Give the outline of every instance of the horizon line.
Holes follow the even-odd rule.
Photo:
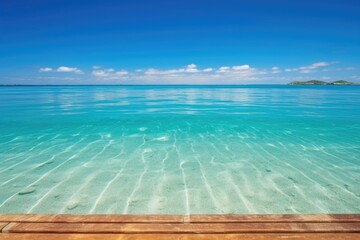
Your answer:
[[[263,83],[253,83],[249,84],[0,84],[0,86],[235,86],[254,85],[288,85],[288,83],[275,83],[271,84]]]

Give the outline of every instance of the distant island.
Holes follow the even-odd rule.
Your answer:
[[[287,84],[290,85],[357,85],[358,83],[351,82],[343,80],[341,80],[330,82],[326,82],[318,80],[311,80],[307,81],[294,81]]]

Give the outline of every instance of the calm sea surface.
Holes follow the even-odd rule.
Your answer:
[[[360,213],[360,86],[354,86],[200,86],[84,86],[0,87],[0,213],[89,213],[168,214],[273,213]]]

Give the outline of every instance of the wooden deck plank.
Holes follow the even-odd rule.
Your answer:
[[[189,217],[191,223],[213,223],[250,222],[320,222],[360,222],[360,214],[300,214],[296,215],[292,214],[283,215],[279,214],[270,214],[266,215],[190,215]]]
[[[360,214],[316,214],[294,215],[239,215],[192,215],[188,216],[176,215],[82,215],[60,214],[56,215],[36,214],[0,214],[0,222],[33,222],[74,223],[80,222],[85,223],[166,223],[180,223],[184,222],[199,223],[218,223],[265,222],[342,222],[360,222]]]
[[[1,233],[3,228],[10,223],[6,222],[0,222],[0,233]]]
[[[146,224],[112,223],[96,223],[39,223],[11,223],[3,229],[3,232],[14,233],[98,233],[126,233],[130,234],[141,233],[199,233],[207,234],[214,233],[306,233],[319,233],[323,232],[330,233],[336,233],[347,232],[360,233],[360,223],[215,223],[211,224],[207,223],[197,224],[181,224],[177,223],[171,224]]]
[[[329,240],[354,240],[360,239],[360,215],[355,214],[321,215],[189,215],[90,215],[38,215],[0,214],[0,240],[7,239],[62,240],[100,240],[104,239],[115,240],[139,240],[143,239],[150,240],[191,240],[195,239],[212,240],[231,240],[235,239],[256,240],[278,240],[282,239],[293,240],[308,240],[312,239]]]
[[[315,239],[318,240],[356,240],[360,239],[360,234],[336,234],[321,233],[317,234],[214,234],[210,235],[202,234],[181,234],[177,235],[165,234],[138,234],[134,235],[114,234],[105,234],[107,235],[99,234],[0,234],[0,240],[105,240],[163,240],[213,240],[233,240],[237,239],[248,240],[311,240]]]

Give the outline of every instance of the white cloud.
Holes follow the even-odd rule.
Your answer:
[[[330,65],[330,63],[326,62],[316,62],[318,63],[314,63],[308,66],[304,66],[297,69],[300,73],[308,73],[317,72],[315,71],[319,68],[325,67]]]
[[[329,66],[330,64],[331,63],[323,62],[317,62],[319,63],[315,63],[309,66],[309,68],[314,69],[321,67]]]
[[[160,70],[153,68],[149,68],[151,69],[147,69],[144,73],[147,75],[164,75],[180,73],[185,72],[185,69],[178,69],[164,70]]]
[[[154,75],[152,76],[159,75],[170,75],[177,76],[187,74],[197,74],[197,76],[200,74],[205,73],[209,73],[214,71],[214,69],[212,68],[198,69],[196,64],[190,64],[183,68],[176,69],[162,70],[152,68],[145,70],[144,74],[147,75]],[[218,68],[216,72],[219,73],[235,73],[251,71],[254,70],[248,65],[241,65],[239,66],[233,66],[231,67],[225,66]]]
[[[77,68],[62,66],[60,66],[60,67],[55,70],[55,69],[49,67],[41,68],[40,67],[39,72],[63,72],[70,73],[83,74],[84,72]]]
[[[94,70],[92,73],[93,76],[98,77],[106,77],[110,76],[110,72],[109,71],[105,69],[106,70]]]
[[[145,71],[144,74],[133,73],[129,73],[129,78],[136,82],[155,82],[160,84],[163,83],[182,84],[186,83],[193,84],[213,83],[217,84],[240,83],[247,81],[256,81],[258,75],[263,75],[265,71],[260,71],[247,65],[223,66],[216,69],[212,68],[208,68],[200,69],[194,64],[190,64],[183,68],[166,70],[162,70],[151,68]]]
[[[232,69],[238,71],[242,71],[251,69],[250,68],[250,66],[248,65],[242,65],[240,66],[233,66]]]
[[[155,68],[143,69],[135,69],[131,71],[123,69],[103,68],[98,66],[94,66],[92,71],[93,81],[98,83],[103,80],[115,83],[119,82],[129,84],[212,84],[229,84],[252,83],[263,83],[267,81],[275,83],[292,81],[302,76],[306,79],[310,77],[299,73],[318,73],[313,76],[319,79],[327,76],[321,75],[325,71],[335,71],[340,68],[333,68],[328,66],[336,63],[320,62],[316,62],[307,66],[303,66],[292,68],[285,68],[285,66],[275,66],[260,69],[254,68],[247,64],[242,65],[224,66],[216,68],[203,68],[199,67],[195,64],[189,64],[179,68],[167,69],[159,69]],[[57,69],[47,68],[42,68],[38,71],[45,72],[63,72],[84,73],[77,68],[66,67],[62,66]]]
[[[111,68],[109,69],[105,69],[93,70],[92,73],[93,76],[99,79],[110,80],[119,80],[123,78],[124,77],[129,74],[129,72],[125,70],[115,71],[115,70]]]
[[[46,67],[45,68],[41,68],[40,67],[39,72],[51,72],[54,70],[52,68]]]
[[[225,66],[221,67],[220,67],[217,72],[222,73],[227,72],[232,68]]]
[[[150,68],[145,70],[141,69],[137,69],[133,71],[109,69],[96,69],[92,71],[92,75],[99,80],[118,80],[123,82],[136,84],[137,83],[175,84],[186,83],[194,84],[209,83],[214,83],[221,84],[235,82],[241,82],[249,80],[255,80],[257,75],[265,74],[263,71],[259,71],[247,65],[238,65],[225,67],[221,67],[217,69],[211,68],[207,68],[199,69],[197,65],[193,64],[189,64],[182,68],[169,69],[161,70],[163,69]]]
[[[194,64],[191,64],[187,65],[187,66],[185,70],[185,72],[192,73],[199,72],[199,70],[198,70],[196,65]]]
[[[197,73],[201,71],[199,70],[198,70],[196,65],[194,64],[189,64],[184,68],[176,69],[164,70],[160,70],[153,68],[147,69],[144,73],[147,75],[164,75],[184,73]]]
[[[70,67],[63,66],[59,67],[56,71],[57,72],[63,72],[70,73],[83,74],[83,71],[79,70],[81,69]]]
[[[252,68],[248,65],[237,65],[235,66],[223,66],[219,68],[218,69],[216,72],[221,74],[225,74],[226,73],[228,74],[245,75],[249,74],[256,69]]]
[[[129,72],[125,70],[123,70],[115,72],[115,75],[120,76],[124,76],[129,74]]]
[[[273,67],[271,68],[272,72],[270,73],[276,74],[281,72],[280,68],[278,67]],[[285,71],[286,71],[286,70],[285,69]]]
[[[318,62],[311,64],[312,65],[297,67],[299,68],[287,68],[283,71],[288,72],[292,72],[309,73],[313,73],[318,71],[320,67],[321,68],[326,67],[332,64],[333,63],[325,62]],[[329,71],[331,70],[326,70]]]

